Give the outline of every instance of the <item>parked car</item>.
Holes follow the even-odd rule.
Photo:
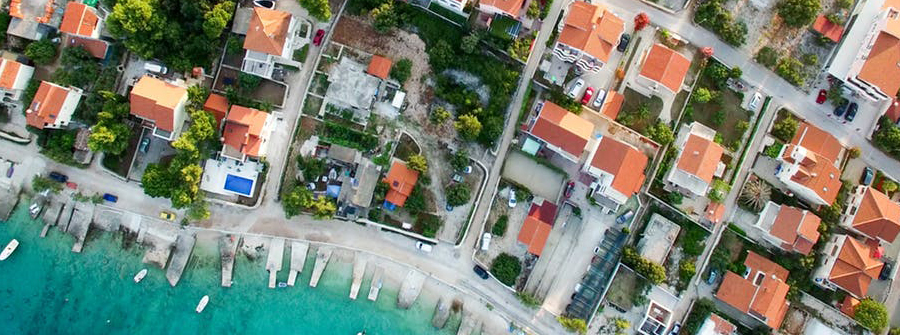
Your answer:
[[[751,99],[748,105],[749,110],[754,111],[756,111],[759,106],[758,106],[760,101],[762,100],[762,96],[758,93],[754,93],[754,95]]]
[[[53,180],[61,183],[65,183],[68,179],[69,178],[65,175],[61,173],[57,172],[50,172],[49,174],[49,178]]]
[[[517,202],[515,191],[512,189],[510,189],[509,194],[508,206],[509,208],[513,208],[516,206]]]
[[[313,40],[313,44],[316,46],[317,46],[321,45],[322,39],[323,41],[325,35],[325,31],[323,29],[319,29],[316,33]]]
[[[458,174],[453,174],[451,178],[452,180],[453,181],[459,183],[463,182],[463,180],[464,180],[462,176]]]
[[[678,335],[678,332],[679,334],[681,328],[681,324],[676,322],[671,331],[670,330],[670,335]]]
[[[619,224],[624,224],[628,222],[633,218],[634,214],[633,210],[628,210],[628,211],[619,216],[615,221]]]
[[[481,249],[483,251],[487,251],[489,248],[491,242],[492,236],[492,234],[488,232],[487,232],[482,235]]]
[[[169,221],[174,221],[176,217],[176,216],[174,213],[166,211],[161,211],[159,215],[160,218]]]
[[[160,63],[152,61],[149,61],[144,64],[144,69],[149,72],[161,75],[164,75],[168,73],[168,71],[167,67]]]
[[[105,200],[112,203],[116,203],[118,199],[118,197],[112,194],[106,193],[101,197]]]
[[[585,83],[583,79],[580,78],[576,80],[576,82],[572,85],[566,95],[570,97],[570,98],[575,99],[578,94],[583,87],[584,87]]]
[[[567,198],[571,197],[575,184],[573,181],[571,181],[567,183],[564,193],[564,197]]]
[[[707,280],[707,284],[710,285],[712,285],[716,280],[718,275],[715,269],[711,270],[709,276]]]
[[[466,166],[462,171],[462,173],[466,174],[470,174],[473,170],[472,166],[470,165],[468,166]]]
[[[849,107],[845,116],[845,120],[852,122],[854,119],[858,109],[858,104],[854,102],[853,102],[849,104]]]
[[[849,102],[845,101],[843,103],[836,107],[834,111],[834,115],[839,117],[842,116],[847,109],[848,105],[848,103]]]
[[[892,272],[893,263],[889,262],[884,262],[881,270],[879,274],[879,280],[889,280]]]
[[[449,211],[453,211],[454,207],[448,203],[445,207],[446,211],[451,212]]]
[[[873,181],[874,178],[874,174],[873,170],[869,167],[865,167],[862,174],[860,182],[862,185],[866,186],[870,185]]]
[[[489,275],[487,271],[479,265],[475,265],[473,269],[473,270],[480,278],[484,279],[488,279],[489,277]]]
[[[628,46],[628,45],[630,41],[631,37],[630,35],[626,33],[621,35],[619,43],[616,49],[620,52],[624,52]]]
[[[148,150],[150,143],[151,139],[148,137],[146,137],[142,139],[139,145],[139,151],[142,153],[146,153]]]
[[[66,182],[65,184],[67,188],[75,190],[78,186],[77,183],[71,182]]]
[[[430,244],[425,243],[421,241],[417,241],[416,244],[416,248],[426,253],[430,253],[433,249],[433,246]]]
[[[816,99],[816,103],[819,104],[823,104],[827,99],[827,91],[824,89],[820,89],[820,90]]]
[[[588,87],[585,92],[584,96],[582,98],[581,103],[584,105],[588,103],[593,95],[594,91],[595,90],[591,87]]]
[[[592,104],[593,107],[598,108],[602,105],[607,93],[604,89],[598,89],[596,94],[596,98],[594,100]]]

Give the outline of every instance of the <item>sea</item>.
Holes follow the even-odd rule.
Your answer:
[[[365,278],[356,301],[348,297],[352,274],[352,264],[331,260],[316,289],[308,286],[314,261],[310,257],[295,286],[271,289],[267,287],[268,274],[264,269],[264,259],[250,260],[240,252],[236,259],[232,288],[221,288],[221,265],[216,245],[205,246],[198,244],[178,285],[172,288],[165,278],[165,271],[141,262],[144,249],[136,244],[123,243],[124,234],[92,230],[81,254],[70,252],[75,238],[53,227],[46,238],[39,238],[43,223],[30,219],[25,205],[20,205],[7,222],[0,221],[0,249],[15,237],[21,244],[10,258],[0,263],[0,334],[317,334],[354,335],[363,330],[368,334],[455,334],[460,322],[454,317],[442,331],[435,328],[430,323],[436,300],[424,292],[410,309],[404,310],[396,308],[399,287],[386,281],[376,302],[367,299],[372,270]],[[201,314],[195,312],[196,305],[203,295],[209,295],[210,302]],[[140,283],[133,283],[133,276],[143,268],[150,269],[147,277]],[[286,281],[287,271],[280,271],[278,281]]]

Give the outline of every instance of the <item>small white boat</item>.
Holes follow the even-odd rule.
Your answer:
[[[42,207],[37,203],[32,203],[29,208],[29,212],[32,219],[36,219],[36,218],[40,213],[42,209]]]
[[[6,260],[16,249],[18,247],[19,243],[16,239],[12,239],[7,245],[0,255],[0,261]]]
[[[279,282],[278,285],[279,288],[283,288],[287,287],[287,283],[285,282]]]
[[[147,275],[148,271],[147,269],[143,269],[137,273],[133,278],[135,283],[138,283]]]
[[[200,313],[204,310],[207,305],[209,301],[209,299],[208,295],[206,295],[202,297],[198,304],[196,308],[196,312],[199,313]]]

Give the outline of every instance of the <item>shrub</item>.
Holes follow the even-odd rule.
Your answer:
[[[666,278],[666,272],[664,268],[658,264],[655,263],[640,256],[634,248],[629,246],[623,250],[622,262],[633,269],[638,273],[647,278],[652,284],[659,284],[665,282]]]
[[[796,28],[802,27],[811,23],[821,9],[821,4],[819,0],[782,0],[777,6],[778,14],[788,26]]]
[[[710,101],[712,97],[710,90],[704,87],[699,87],[693,94],[693,100],[699,103],[706,103]]]
[[[773,158],[777,159],[780,152],[784,144],[779,142],[777,142],[773,144],[766,147],[763,152],[763,155]]]
[[[500,282],[508,286],[513,286],[521,271],[521,263],[519,259],[507,253],[500,253],[492,262],[490,271]]]
[[[43,39],[41,40],[32,42],[25,47],[25,55],[35,63],[39,65],[46,65],[52,63],[57,55],[57,45],[48,39]]]
[[[725,121],[726,117],[726,114],[724,110],[717,110],[713,115],[711,121],[712,122],[714,126],[719,127],[723,125]]]
[[[674,141],[674,135],[670,127],[666,124],[662,122],[657,122],[655,125],[651,126],[646,129],[647,135],[650,139],[664,146]]]
[[[689,260],[682,260],[679,267],[679,280],[682,285],[687,285],[695,274],[696,270],[695,263]]]
[[[679,192],[669,192],[665,194],[665,200],[671,204],[674,205],[680,205],[683,201],[683,195]]]
[[[521,302],[526,306],[530,308],[535,308],[540,307],[541,303],[541,301],[535,297],[527,293],[523,292],[516,292],[516,296],[519,300]]]
[[[54,194],[60,192],[63,188],[62,183],[57,182],[46,177],[43,177],[39,175],[35,175],[32,179],[32,189],[36,192],[42,192],[48,190]]]
[[[458,206],[466,204],[470,200],[471,194],[470,188],[467,184],[463,183],[459,183],[450,186],[446,188],[445,192],[448,204],[452,206]]]
[[[778,62],[779,55],[777,51],[770,47],[767,46],[760,49],[755,58],[757,62],[767,67],[772,68],[776,66]]]
[[[571,332],[575,332],[579,334],[584,334],[587,332],[587,328],[586,321],[582,319],[575,318],[571,318],[560,316],[557,319],[560,324],[566,329]]]
[[[407,163],[408,167],[412,170],[419,172],[420,174],[424,174],[428,172],[428,164],[427,159],[422,154],[416,154],[409,157]]]
[[[404,58],[396,62],[390,71],[390,77],[395,79],[402,84],[405,83],[411,74],[411,70],[412,64],[411,60]]]
[[[783,142],[790,142],[795,135],[799,127],[799,121],[792,116],[787,113],[783,119],[775,123],[771,131],[772,135]]]
[[[863,326],[871,330],[876,333],[880,333],[888,324],[889,319],[888,318],[887,311],[884,305],[870,298],[866,298],[859,303],[855,308],[853,318]]]
[[[455,124],[455,127],[462,138],[466,140],[473,140],[477,139],[480,134],[482,129],[482,125],[476,116],[467,114],[459,116]]]
[[[792,84],[798,86],[803,85],[805,81],[802,70],[803,70],[803,65],[799,60],[792,58],[786,57],[780,60],[775,70],[777,74]]]
[[[508,219],[508,215],[502,215],[497,219],[492,227],[491,231],[492,235],[498,236],[500,237],[504,236],[507,229]]]
[[[302,7],[308,10],[309,14],[315,18],[320,21],[329,21],[332,15],[328,1],[329,0],[298,0]]]
[[[439,106],[434,109],[431,114],[430,119],[431,123],[437,125],[443,124],[447,120],[451,117],[451,113],[444,108]]]

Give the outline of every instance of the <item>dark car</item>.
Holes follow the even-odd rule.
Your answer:
[[[885,262],[879,274],[879,280],[886,280],[890,279],[891,274],[893,265],[893,263],[887,262]]]
[[[835,108],[834,113],[834,115],[839,117],[842,116],[847,109],[848,105],[848,104],[846,101],[844,102]]]
[[[69,178],[65,175],[58,172],[50,172],[49,177],[49,178],[53,180],[61,183],[65,183],[68,179]]]
[[[102,196],[103,199],[112,203],[116,203],[118,199],[118,197],[112,194],[106,193]]]
[[[473,269],[473,270],[480,278],[484,279],[488,279],[489,277],[489,275],[487,271],[479,265],[475,265]]]
[[[567,183],[564,193],[564,197],[567,198],[571,197],[575,184],[573,181],[571,181]]]
[[[845,119],[852,122],[854,120],[855,116],[857,113],[858,107],[857,103],[853,102],[855,103],[850,103]]]
[[[313,40],[313,44],[317,46],[319,46],[324,38],[325,32],[323,29],[319,29],[316,33],[314,38]]]
[[[617,49],[620,52],[624,52],[628,46],[629,42],[630,42],[631,36],[628,34],[622,34]]]
[[[873,170],[869,167],[865,167],[861,177],[860,183],[863,185],[867,186],[871,184],[874,178],[874,174]]]

